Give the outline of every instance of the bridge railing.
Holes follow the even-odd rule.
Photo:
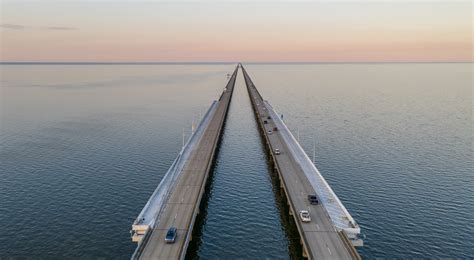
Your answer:
[[[350,239],[353,240],[354,245],[361,245],[362,241],[357,237],[360,233],[360,227],[355,221],[329,185],[291,132],[275,110],[269,103],[268,101],[264,101],[268,111],[272,114],[272,118],[289,147],[296,160],[303,170],[309,181],[319,198],[335,227],[339,230],[344,230]]]
[[[204,131],[204,129],[208,124],[217,106],[217,101],[213,101],[210,107],[205,114],[194,132],[183,147],[164,176],[146,204],[132,225],[132,240],[136,242],[140,242],[144,235],[156,225],[159,221],[160,215],[177,180],[192,149],[197,143]]]

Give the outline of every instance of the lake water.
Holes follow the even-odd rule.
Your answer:
[[[131,242],[129,232],[131,224],[180,150],[183,130],[188,137],[191,124],[219,95],[235,65],[231,64],[157,65],[1,65],[0,200],[0,225],[4,228],[0,240],[0,257],[67,258],[129,258],[136,245]],[[473,222],[474,202],[472,63],[404,63],[362,64],[248,64],[246,68],[260,92],[279,111],[311,157],[314,141],[316,165],[362,228],[365,244],[359,251],[364,258],[386,257],[401,258],[428,257],[450,257],[465,258],[474,256]],[[195,236],[187,255],[193,258],[287,258],[300,256],[296,232],[289,220],[267,160],[252,112],[242,75],[239,74],[234,95],[206,201],[206,209],[199,217]]]

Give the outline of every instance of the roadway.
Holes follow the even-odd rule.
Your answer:
[[[343,234],[339,233],[334,226],[330,218],[322,204],[316,205],[311,205],[307,199],[307,195],[316,194],[308,179],[284,140],[279,131],[272,131],[276,126],[272,119],[277,115],[271,108],[267,106],[244,68],[242,67],[249,95],[259,124],[263,132],[276,168],[280,178],[281,184],[285,191],[290,208],[290,212],[293,216],[300,235],[303,248],[305,255],[310,259],[360,259],[353,246],[344,241]],[[307,223],[302,222],[299,215],[299,210],[308,210],[311,217],[311,222]],[[280,149],[280,155],[274,154],[275,149]],[[270,129],[273,133],[269,134]],[[267,119],[270,115],[271,119]],[[263,121],[267,121],[266,125]]]
[[[221,134],[231,99],[238,69],[237,66],[219,100],[215,112],[197,145],[192,150],[190,156],[183,169],[169,198],[165,203],[163,210],[159,216],[159,220],[148,239],[144,240],[138,253],[135,257],[142,259],[182,259],[185,257],[188,244],[191,237],[195,219],[199,212],[199,208],[209,174],[211,170],[216,150]],[[168,229],[172,226],[178,228],[177,237],[175,243],[169,244],[165,243],[165,237]]]

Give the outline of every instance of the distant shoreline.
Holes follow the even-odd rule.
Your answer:
[[[238,61],[232,62],[71,62],[37,62],[33,61],[29,62],[17,61],[8,61],[4,62],[0,62],[0,65],[227,65],[239,63]],[[401,63],[399,64],[410,63],[432,64],[435,63],[474,63],[474,61],[342,61],[338,62],[334,61],[316,61],[312,62],[296,61],[270,62],[260,61],[254,61],[250,62],[240,62],[246,64],[255,64],[278,65],[295,64],[302,65],[325,64],[394,64]]]

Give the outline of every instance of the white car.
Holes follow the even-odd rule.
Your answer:
[[[275,152],[274,150],[275,155],[279,155],[280,154],[280,150],[279,149],[275,149]]]
[[[311,218],[309,212],[306,210],[300,210],[300,215],[302,222],[310,222],[311,220]]]
[[[268,130],[268,134],[270,135],[274,132],[272,130]]]

